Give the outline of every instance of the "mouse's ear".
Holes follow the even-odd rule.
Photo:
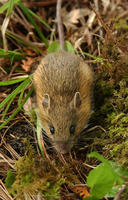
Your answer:
[[[70,104],[71,108],[76,109],[77,107],[78,109],[81,104],[81,99],[80,92],[76,92],[73,98],[73,99]]]
[[[42,102],[42,104],[45,109],[49,109],[50,107],[50,99],[49,94],[44,94]]]

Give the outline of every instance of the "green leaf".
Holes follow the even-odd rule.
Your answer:
[[[9,170],[8,170],[6,179],[5,180],[5,184],[7,188],[10,188],[14,182],[16,178],[16,174],[13,173],[11,169]]]
[[[122,186],[120,185],[115,185],[117,186],[113,186],[111,190],[107,193],[106,197],[108,198],[112,198],[116,196],[117,192],[118,192],[120,187]]]
[[[87,196],[89,197],[84,198],[84,200],[100,200],[92,196]]]
[[[117,171],[117,167],[116,167],[113,162],[106,160],[103,156],[96,152],[93,152],[88,155],[90,157],[94,157],[99,159],[102,163],[103,164],[101,164],[90,172],[88,177],[87,179],[87,183],[90,188],[90,194],[91,196],[89,198],[90,200],[95,199],[100,199],[107,195],[111,190],[113,193],[112,188],[114,188],[114,184],[118,184],[119,188],[124,182],[124,181],[121,177],[119,173],[116,172],[121,170],[118,169]],[[116,188],[115,191],[117,191]]]
[[[109,161],[108,161],[100,154],[96,152],[92,152],[89,154],[88,155],[89,158],[94,157],[98,159],[102,162],[107,164],[110,165]]]
[[[111,189],[116,180],[116,173],[115,175],[114,171],[111,166],[107,165],[103,163],[101,164],[90,172],[88,177],[87,179],[87,183],[90,188],[91,186],[90,192],[91,196],[96,198],[99,199],[103,198]]]
[[[119,166],[117,166],[115,162],[109,161],[109,162],[113,168],[116,173],[120,176],[124,177],[128,179],[128,168],[126,169],[124,169]],[[123,182],[125,181],[121,182],[121,184],[125,183]]]
[[[55,51],[60,51],[61,50],[59,41],[55,41],[51,43],[48,48],[48,53],[57,52]],[[73,52],[75,52],[73,47],[71,43],[67,41],[65,41],[65,43],[66,51],[71,52],[75,53]]]
[[[74,53],[75,52],[73,47],[71,43],[69,41],[65,41],[66,51]]]
[[[48,48],[48,53],[57,52],[55,51],[60,51],[61,50],[60,45],[61,44],[57,41],[55,41],[51,43]]]

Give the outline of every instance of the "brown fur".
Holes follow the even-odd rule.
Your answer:
[[[78,56],[72,53],[66,52],[56,52],[48,55],[42,59],[37,69],[34,74],[34,84],[36,92],[38,114],[43,128],[51,139],[52,143],[59,152],[64,153],[70,151],[77,137],[86,125],[90,116],[91,112],[91,96],[93,80],[93,74],[89,66]],[[71,137],[69,129],[72,124],[76,126],[74,135]],[[55,132],[52,136],[49,126],[53,126],[55,128]]]

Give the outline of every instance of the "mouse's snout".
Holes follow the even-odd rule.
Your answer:
[[[71,149],[73,146],[73,142],[68,140],[69,141],[58,141],[54,142],[53,146],[54,146],[56,150],[62,154],[65,154],[71,151]]]

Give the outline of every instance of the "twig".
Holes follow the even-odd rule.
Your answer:
[[[113,40],[113,37],[111,31],[108,27],[103,21],[101,17],[97,11],[96,10],[90,2],[90,5],[92,9],[96,15],[99,21],[105,30],[107,34],[108,38],[112,38]]]
[[[98,128],[100,129],[106,133],[106,131],[102,126],[98,125],[95,126],[86,130],[86,133],[90,132]]]
[[[62,0],[57,0],[57,4],[56,9],[57,14],[56,15],[58,28],[59,38],[61,50],[63,50],[64,52],[65,48],[64,39],[64,34],[62,22],[61,13],[61,4]]]
[[[122,186],[119,190],[118,194],[115,196],[114,200],[120,200],[121,199],[120,196],[124,191],[126,187],[126,185],[122,185]]]
[[[5,199],[8,200],[13,200],[11,196],[9,194],[3,182],[2,181],[1,179],[0,182],[0,196],[1,198],[0,199],[5,200]]]
[[[35,1],[31,2],[28,3],[27,1],[25,2],[23,2],[25,6],[29,7],[27,8],[40,7],[46,7],[44,6],[48,7],[46,6],[52,6],[50,5],[56,4],[57,0],[49,0],[45,1],[41,2],[43,1],[35,2],[37,1],[33,2]],[[69,0],[61,0],[64,2],[65,2]],[[71,0],[69,1],[74,1],[75,0]]]

